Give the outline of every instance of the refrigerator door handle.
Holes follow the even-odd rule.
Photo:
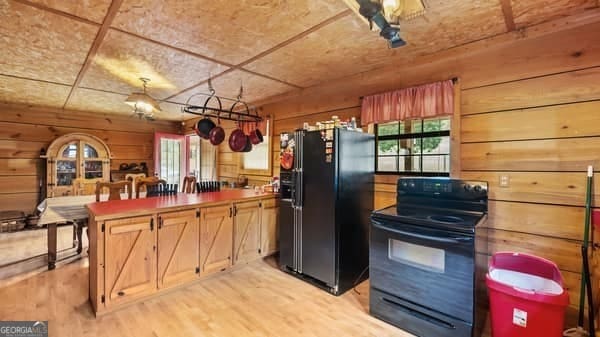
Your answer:
[[[295,201],[294,204],[300,208],[303,204],[303,174],[301,170],[299,170],[295,175],[296,178],[294,190],[294,197]]]

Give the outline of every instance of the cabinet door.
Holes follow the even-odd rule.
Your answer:
[[[261,223],[261,255],[265,256],[273,254],[279,250],[279,229],[278,220],[279,208],[277,199],[272,199],[262,200]]]
[[[201,217],[200,265],[201,271],[201,276],[208,275],[215,272],[222,271],[231,266],[233,231],[232,209],[230,205],[205,208],[200,209]]]
[[[145,296],[156,291],[156,234],[154,216],[143,216],[109,221],[105,222],[105,299],[107,307],[125,302]]]
[[[165,288],[181,284],[198,278],[199,266],[198,262],[199,258],[200,237],[199,234],[199,219],[196,214],[196,210],[187,210],[178,212],[163,213],[158,216],[158,269],[158,288]]]
[[[245,262],[252,261],[260,256],[260,201],[250,201],[234,204],[234,263]]]

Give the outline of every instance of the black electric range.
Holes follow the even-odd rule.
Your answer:
[[[487,248],[486,231],[482,224],[487,214],[487,183],[443,178],[401,178],[398,182],[397,205],[373,212],[371,218],[370,255],[370,314],[421,337],[468,337],[479,336],[485,320],[485,296],[480,295],[485,271]]]

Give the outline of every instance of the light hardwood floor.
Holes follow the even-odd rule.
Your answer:
[[[88,300],[88,260],[85,258],[0,288],[0,320],[49,320],[50,336],[55,337],[104,336],[151,336],[155,337],[190,336],[240,337],[245,336],[337,336],[407,337],[411,335],[368,315],[368,281],[356,287],[360,294],[350,291],[337,298],[278,270],[273,258],[253,262],[247,266],[196,284],[132,306],[96,319],[93,315]]]

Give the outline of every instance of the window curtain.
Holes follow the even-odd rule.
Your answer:
[[[372,95],[364,97],[362,101],[361,116],[361,124],[366,125],[372,123],[381,123],[402,120],[431,118],[452,115],[454,112],[454,87],[452,79],[439,82]]]

